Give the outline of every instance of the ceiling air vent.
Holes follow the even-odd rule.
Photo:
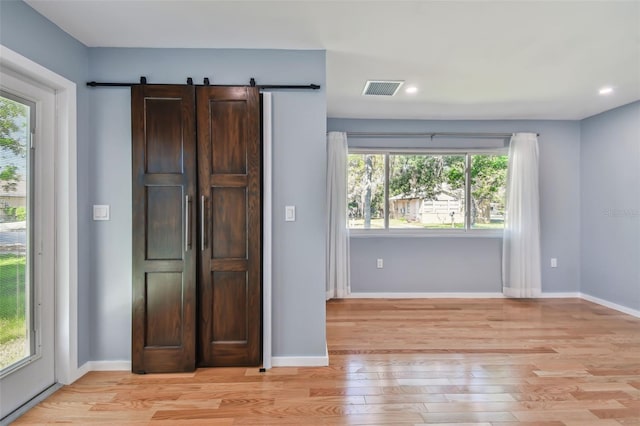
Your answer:
[[[405,81],[373,81],[369,80],[366,84],[363,91],[363,95],[384,96],[394,96]]]

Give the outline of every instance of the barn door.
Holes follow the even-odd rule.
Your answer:
[[[132,136],[133,198],[133,305],[132,328],[132,371],[140,373],[190,371],[195,369],[196,313],[196,261],[197,257],[196,208],[196,151],[195,128],[195,95],[193,86],[153,86],[141,85],[132,87]]]
[[[259,90],[252,87],[205,87],[197,87],[198,171],[200,227],[199,306],[199,360],[201,366],[223,366],[256,365],[260,364],[261,290],[261,159],[259,105]]]

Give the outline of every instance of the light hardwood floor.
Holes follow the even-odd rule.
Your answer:
[[[549,299],[526,301],[503,299],[460,300],[448,299],[403,300],[351,300],[327,302],[327,335],[331,366],[324,368],[275,368],[263,374],[256,368],[201,369],[192,374],[134,375],[127,372],[91,372],[70,386],[66,386],[20,418],[15,424],[58,422],[81,424],[223,425],[402,424],[545,425],[589,426],[640,425],[640,319],[579,299]]]

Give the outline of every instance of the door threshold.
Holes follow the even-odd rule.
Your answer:
[[[32,398],[12,412],[0,420],[0,426],[10,425],[9,424],[16,420],[28,411],[47,398],[54,393],[63,386],[61,383],[55,383]]]

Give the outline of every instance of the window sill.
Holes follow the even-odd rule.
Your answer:
[[[348,231],[351,238],[400,238],[461,238],[503,238],[503,230],[472,230],[468,231],[460,230],[456,231],[446,230],[385,230],[381,229],[377,230],[352,230]]]

